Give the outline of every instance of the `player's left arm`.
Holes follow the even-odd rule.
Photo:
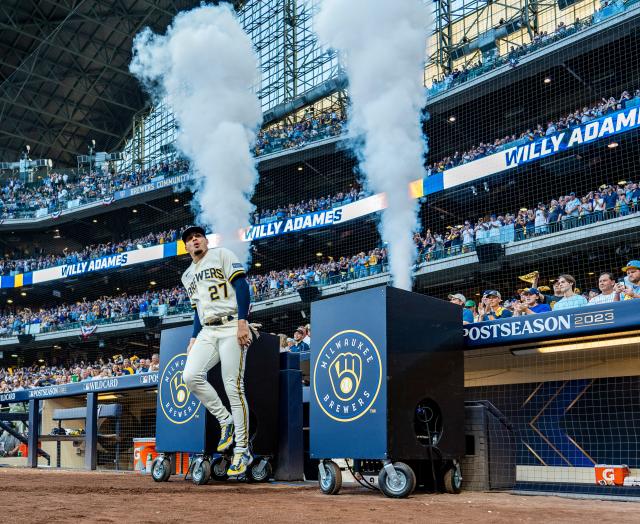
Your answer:
[[[250,302],[250,295],[249,288],[244,267],[239,261],[232,251],[225,249],[222,254],[223,268],[228,281],[234,288],[236,297],[238,314],[238,325],[237,338],[240,346],[245,347],[249,345],[252,340],[248,324],[248,318]]]

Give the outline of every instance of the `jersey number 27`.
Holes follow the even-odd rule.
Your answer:
[[[220,293],[221,288],[224,292],[224,298],[228,298],[228,290],[226,281],[222,283],[209,287],[208,291],[210,292],[210,297],[212,301],[217,300],[221,298]]]

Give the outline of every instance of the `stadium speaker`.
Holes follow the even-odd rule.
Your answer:
[[[145,328],[150,329],[155,329],[160,326],[162,322],[162,318],[157,316],[147,316],[142,318],[144,319],[143,320]]]
[[[17,337],[20,344],[28,344],[34,341],[35,337],[33,334],[19,334]]]
[[[308,303],[317,300],[320,296],[320,292],[318,287],[312,286],[308,286],[310,287],[306,287],[298,289],[298,292],[303,303]]]
[[[497,262],[501,260],[504,256],[504,245],[497,243],[488,243],[484,244],[478,244],[476,247],[476,251],[478,259],[481,264],[488,263]]]

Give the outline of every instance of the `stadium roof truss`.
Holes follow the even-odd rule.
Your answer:
[[[157,31],[164,31],[176,12],[200,4],[197,0],[3,0],[0,4],[0,158],[7,161],[17,160],[17,153],[30,144],[32,158],[51,158],[57,166],[75,166],[77,154],[86,153],[89,142],[96,139],[96,150],[113,150],[119,145],[131,123],[133,115],[145,106],[145,97],[137,82],[128,71],[133,37],[146,25]]]

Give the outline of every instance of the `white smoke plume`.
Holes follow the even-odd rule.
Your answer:
[[[229,6],[203,6],[192,10],[179,13],[164,35],[155,34],[148,28],[135,37],[133,48],[134,54],[130,69],[149,89],[156,98],[166,100],[173,111],[179,127],[177,146],[189,159],[198,179],[195,189],[195,203],[199,225],[210,226],[221,238],[221,243],[235,252],[241,260],[249,260],[249,244],[240,240],[239,230],[246,227],[254,207],[250,201],[258,176],[253,155],[250,150],[262,120],[260,103],[252,89],[258,78],[258,61],[248,37]]]
[[[325,0],[315,20],[316,30],[323,43],[341,52],[349,80],[350,114],[350,133],[364,137],[364,144],[359,152],[360,167],[373,191],[386,193],[388,208],[382,213],[380,228],[381,238],[389,244],[390,265],[394,286],[411,291],[411,268],[415,260],[415,247],[411,236],[417,225],[417,202],[409,197],[409,182],[423,177],[423,155],[425,148],[421,128],[421,109],[424,104],[423,70],[430,16],[422,0]]]

